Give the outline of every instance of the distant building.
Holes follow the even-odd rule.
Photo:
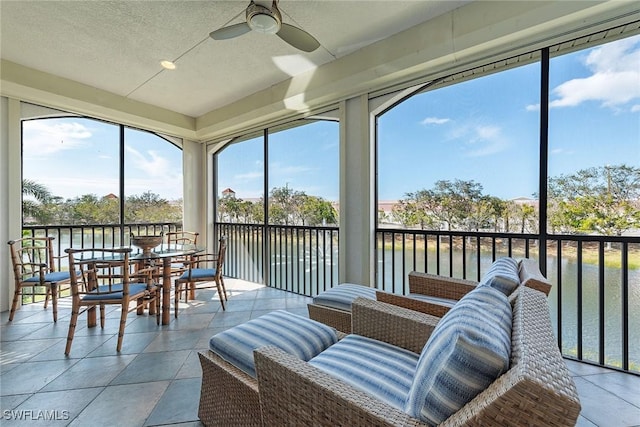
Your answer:
[[[106,194],[108,195],[103,196],[103,199],[116,200],[118,200],[118,196],[112,193]]]
[[[381,223],[398,223],[393,221],[393,209],[398,203],[397,199],[390,201],[378,201],[377,211],[378,221]]]
[[[222,191],[222,197],[231,197],[235,198],[235,194],[237,193],[230,188],[226,188],[226,189]]]

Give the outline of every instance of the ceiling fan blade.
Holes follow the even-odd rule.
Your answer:
[[[234,38],[242,35],[251,31],[251,29],[247,23],[244,22],[236,24],[220,28],[220,29],[212,31],[209,35],[212,39],[217,40],[222,40]]]
[[[307,52],[311,52],[318,48],[320,44],[312,35],[301,29],[290,24],[282,23],[280,29],[276,34],[283,40],[297,49]]]

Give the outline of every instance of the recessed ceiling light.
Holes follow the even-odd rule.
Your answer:
[[[176,66],[172,61],[164,60],[160,62],[163,68],[170,70],[174,70],[176,67]]]

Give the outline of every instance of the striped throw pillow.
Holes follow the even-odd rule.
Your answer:
[[[518,263],[515,259],[508,257],[504,257],[496,260],[491,266],[484,276],[478,286],[489,286],[499,290],[507,296],[511,295],[520,284],[519,268]]]
[[[439,322],[422,350],[416,369],[416,373],[403,410],[410,415],[432,425],[440,424],[470,401],[509,368],[511,337],[512,311],[507,298],[503,293],[491,287],[484,286],[476,288],[461,299]]]

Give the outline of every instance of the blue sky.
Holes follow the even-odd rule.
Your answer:
[[[484,193],[504,198],[533,197],[538,183],[539,95],[540,64],[534,63],[415,96],[386,113],[379,120],[379,200],[397,200],[409,192],[431,188],[437,180],[473,180],[483,185]],[[623,164],[640,167],[640,35],[554,58],[550,68],[549,175],[569,174],[588,167]],[[24,122],[24,177],[43,183],[56,195],[68,198],[83,194],[117,194],[118,127],[97,121],[73,118]],[[339,191],[338,154],[339,126],[334,122],[320,122],[271,134],[269,156],[270,188],[285,186],[337,202]],[[128,130],[126,135],[127,171],[127,195],[151,191],[171,200],[181,197],[182,163],[179,150],[158,137],[141,131]],[[229,187],[242,199],[259,198],[263,192],[263,162],[261,137],[227,147],[220,155],[219,190]]]
[[[81,118],[66,118],[25,121],[23,127],[24,154],[23,161],[23,178],[34,180],[47,186],[54,195],[67,199],[87,194],[93,194],[99,197],[112,193],[117,195],[119,191],[119,174],[118,170],[119,154],[119,127],[99,121]],[[171,201],[182,197],[182,161],[180,149],[154,134],[133,129],[125,129],[125,171],[125,195],[139,195],[149,190]]]

